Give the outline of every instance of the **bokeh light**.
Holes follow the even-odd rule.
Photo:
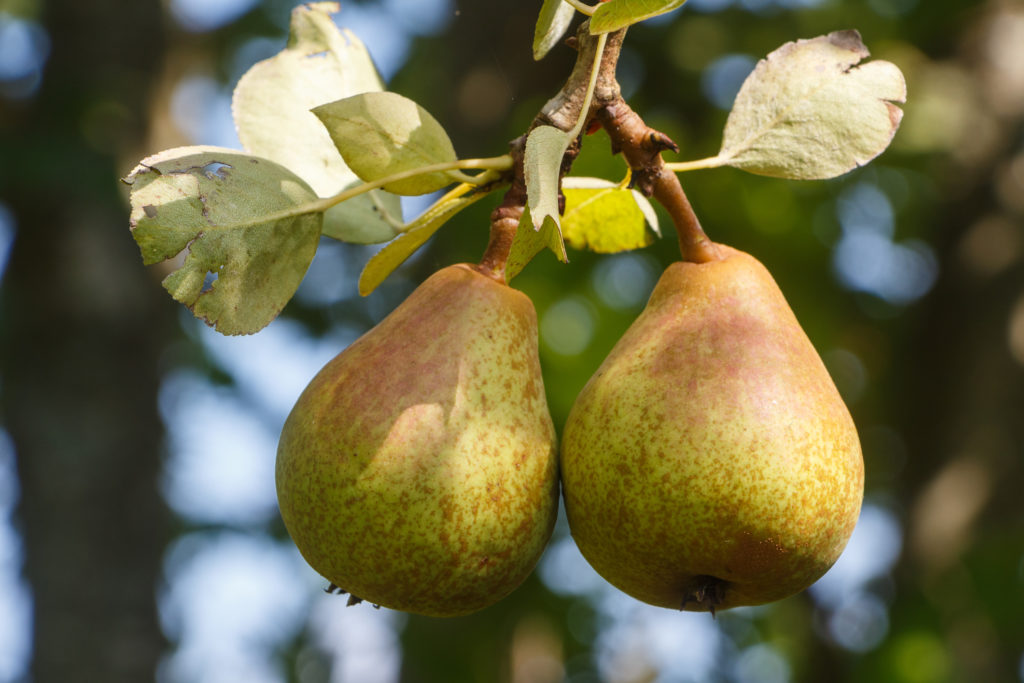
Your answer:
[[[11,99],[23,99],[35,93],[42,81],[43,71],[50,52],[50,39],[44,28],[37,22],[21,18],[0,10],[0,97]]]
[[[12,518],[15,506],[19,498],[19,487],[15,467],[15,454],[13,444],[6,432],[0,429],[0,597],[0,657],[0,681],[16,681],[21,679],[28,668],[31,646],[32,601],[29,587],[22,575],[23,553],[20,535],[14,526]]]

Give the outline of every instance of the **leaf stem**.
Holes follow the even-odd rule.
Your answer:
[[[666,162],[665,167],[669,170],[676,173],[698,170],[722,167],[728,164],[729,159],[720,155],[692,161],[674,162]]]
[[[337,204],[369,191],[377,189],[394,182],[423,174],[468,169],[481,169],[487,171],[504,171],[513,167],[513,159],[509,154],[497,157],[478,159],[462,159],[451,162],[444,162],[408,170],[378,179],[343,191],[337,194],[300,207],[296,207],[296,211],[306,208],[302,213],[325,211]],[[493,181],[493,176],[484,173],[474,177],[459,173],[455,174],[459,181],[476,185],[486,184]]]
[[[598,42],[583,104],[576,123],[569,135],[572,140],[579,136],[583,129],[589,116],[591,104],[592,104],[597,83],[601,72],[601,64],[608,35],[607,33],[603,33],[598,36]]]
[[[563,0],[579,12],[587,16],[592,16],[596,10],[596,7],[587,5],[580,0]]]
[[[319,199],[259,217],[259,223],[268,223],[291,219],[310,214],[321,213],[346,200],[382,187],[392,182],[427,173],[443,172],[458,169],[483,169],[484,172],[475,176],[464,176],[469,184],[477,187],[495,182],[502,172],[512,168],[514,161],[510,154],[497,157],[478,159],[465,159],[425,166],[398,173],[348,189],[330,197]],[[212,226],[225,231],[252,225],[252,219],[240,223]]]

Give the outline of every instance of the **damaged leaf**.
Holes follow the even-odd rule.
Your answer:
[[[886,149],[900,124],[903,112],[897,105],[906,100],[906,83],[898,67],[887,61],[860,62],[870,55],[857,31],[836,32],[812,39],[787,43],[760,61],[739,92],[726,124],[721,151],[715,160],[717,165],[729,165],[762,175],[794,179],[823,179],[840,175],[866,163]]]
[[[231,150],[212,147],[186,147],[169,150],[143,160],[124,181],[131,186],[131,231],[147,265],[173,258],[187,249],[183,263],[162,282],[175,299],[189,307],[194,314],[224,334],[250,334],[264,327],[280,312],[296,291],[315,253],[321,229],[322,213],[294,214],[317,197],[303,180],[278,163]]]

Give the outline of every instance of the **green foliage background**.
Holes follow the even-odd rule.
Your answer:
[[[1024,663],[1024,412],[1024,85],[1014,68],[1024,57],[1000,32],[1024,35],[1024,4],[1010,0],[833,0],[807,9],[729,9],[704,15],[687,8],[668,21],[631,28],[620,76],[634,108],[681,145],[680,161],[716,154],[726,113],[708,103],[701,86],[704,69],[725,53],[761,56],[785,42],[844,28],[858,28],[875,57],[895,61],[907,74],[910,100],[894,146],[873,164],[834,181],[800,183],[762,178],[727,169],[683,174],[683,183],[709,235],[755,255],[770,268],[819,351],[849,351],[860,362],[830,366],[864,437],[868,498],[895,514],[903,532],[903,551],[891,576],[871,588],[889,607],[887,636],[867,653],[849,652],[824,635],[825,613],[805,594],[743,618],[722,614],[718,623],[740,648],[768,642],[785,655],[795,681],[1020,682]],[[289,3],[271,0],[213,33],[187,34],[175,29],[154,2],[134,2],[130,20],[118,3],[28,3],[55,37],[53,73],[37,100],[0,109],[0,200],[10,204],[20,227],[2,289],[2,419],[14,442],[22,488],[19,522],[26,539],[26,574],[37,600],[35,680],[145,680],[164,646],[152,607],[162,548],[189,524],[171,517],[157,500],[155,480],[161,454],[155,404],[161,371],[191,365],[218,382],[231,380],[203,354],[174,303],[144,271],[127,234],[127,208],[113,185],[136,159],[181,139],[167,121],[167,87],[186,65],[202,65],[229,82],[232,50],[252,35],[283,40]],[[461,156],[493,156],[522,131],[572,67],[573,52],[558,47],[540,64],[529,59],[533,24],[539,4],[463,2],[444,34],[420,38],[389,88],[416,100],[444,124]],[[560,653],[568,681],[600,680],[593,656],[598,614],[586,599],[554,595],[534,576],[510,598],[470,618],[445,621],[409,617],[401,631],[403,681],[531,681],[515,665],[526,633]],[[886,194],[895,212],[895,239],[923,241],[937,256],[938,278],[928,295],[904,306],[842,287],[832,271],[833,251],[842,234],[835,208],[851,187],[871,182]],[[593,339],[580,354],[564,355],[542,343],[549,402],[556,425],[562,425],[577,391],[641,308],[613,309],[596,292],[593,275],[604,257],[572,251],[566,267],[544,252],[514,282],[533,298],[541,318],[567,296],[591,311]],[[326,306],[294,301],[284,313],[321,336],[342,325],[365,330],[435,268],[478,259],[486,243],[490,201],[471,206],[369,300],[358,299],[354,280],[370,249],[339,246],[349,284]],[[600,133],[589,138],[574,173],[619,178],[624,169]],[[665,237],[643,251],[654,273],[678,256],[668,219],[663,216]],[[131,661],[108,654],[129,620],[141,642]],[[305,634],[280,659],[291,680],[302,680],[296,662]],[[89,589],[75,593],[65,586],[84,567]],[[133,397],[126,405],[104,398],[103,384]],[[81,124],[100,105],[109,106],[99,128]],[[70,48],[61,40],[86,28],[94,32]],[[116,79],[91,73],[113,64],[123,66]],[[733,680],[725,654],[716,680]],[[79,542],[59,542],[77,524]],[[130,534],[123,530],[126,513],[137,521]],[[652,671],[630,680],[662,680]]]

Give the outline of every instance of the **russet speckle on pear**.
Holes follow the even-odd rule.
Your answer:
[[[430,277],[384,320],[331,361],[315,377],[298,400],[283,428],[276,466],[277,496],[285,525],[306,561],[329,581],[358,598],[390,608],[434,616],[452,616],[474,612],[506,596],[530,574],[551,534],[557,510],[557,460],[554,429],[549,415],[538,358],[536,313],[528,297],[464,264],[444,268]]]
[[[644,309],[579,395],[562,434],[561,465],[566,510],[572,534],[584,557],[608,581],[641,601],[665,607],[698,611],[767,603],[799,592],[819,578],[838,559],[858,519],[863,490],[863,461],[854,423],[823,364],[768,271],[752,256],[719,244],[722,261],[673,264],[664,272]]]

